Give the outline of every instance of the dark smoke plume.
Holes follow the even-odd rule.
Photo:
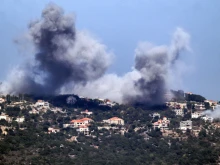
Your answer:
[[[14,81],[9,88],[9,92],[13,92],[17,93],[22,92],[40,94],[52,94],[59,93],[61,87],[69,83],[78,84],[86,84],[87,81],[96,79],[100,77],[104,74],[110,63],[110,54],[106,52],[105,46],[99,43],[84,32],[76,31],[75,26],[74,17],[70,15],[65,15],[63,10],[56,5],[51,3],[42,11],[41,19],[31,22],[28,27],[29,31],[26,35],[29,40],[33,43],[36,52],[32,61],[28,61],[28,64],[19,67],[15,72],[13,76],[18,77],[17,82]]]
[[[181,53],[185,50],[189,50],[190,35],[181,28],[177,28],[174,33],[170,45],[155,46],[147,42],[140,42],[135,51],[135,63],[132,71],[127,73],[121,77],[115,74],[104,74],[111,62],[111,53],[106,52],[106,47],[91,37],[86,32],[75,30],[75,24],[74,17],[70,15],[66,15],[61,8],[54,4],[50,4],[43,10],[41,19],[31,22],[28,28],[28,32],[25,36],[34,46],[34,55],[25,64],[14,69],[7,82],[5,82],[1,90],[5,93],[22,93],[45,94],[67,94],[72,93],[93,98],[107,98],[120,103],[153,105],[163,103],[164,99],[164,95],[166,91],[173,87],[177,80],[181,79],[182,67],[179,62]]]
[[[164,95],[167,91],[169,86],[168,81],[170,78],[170,72],[178,59],[181,52],[190,48],[188,47],[190,36],[186,32],[179,28],[178,27],[174,34],[172,39],[171,46],[154,46],[149,43],[143,42],[139,44],[135,52],[136,56],[135,57],[135,69],[142,75],[139,79],[134,81],[134,88],[139,91],[137,95],[124,95],[124,99],[131,103],[135,104],[138,103],[148,105],[153,105],[160,104],[164,102]]]

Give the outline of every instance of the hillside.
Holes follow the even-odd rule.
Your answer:
[[[172,101],[161,107],[147,107],[126,105],[122,105],[112,102],[107,99],[90,99],[74,95],[40,96],[2,96],[0,102],[1,102],[0,129],[1,133],[0,148],[0,164],[51,164],[55,165],[68,164],[113,164],[111,165],[124,164],[178,164],[182,165],[189,164],[218,164],[220,151],[220,124],[217,119],[211,120],[205,120],[202,116],[194,117],[195,113],[206,111],[198,109],[200,104],[203,109],[205,106],[205,102],[198,102],[186,99],[179,102]],[[182,125],[188,120],[189,125]]]

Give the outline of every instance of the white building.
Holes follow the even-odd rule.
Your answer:
[[[116,117],[112,117],[112,118],[105,120],[103,120],[104,123],[113,124],[120,125],[124,125],[124,120],[120,118]]]
[[[182,109],[174,109],[173,111],[175,112],[176,116],[184,116],[184,110]]]
[[[35,109],[31,109],[33,110],[29,111],[29,114],[39,114],[39,111]]]
[[[48,110],[49,106],[49,103],[42,100],[38,100],[35,104],[35,107],[40,107],[47,108]]]
[[[191,118],[198,118],[202,116],[202,113],[200,112],[195,112],[191,114]]]
[[[84,126],[90,125],[88,124],[91,122],[93,122],[93,120],[89,118],[84,118],[82,119],[72,120],[69,125],[66,125],[66,124],[62,126],[67,127],[65,126],[69,127],[67,126],[74,127],[78,127],[83,125]]]
[[[161,119],[156,122],[153,123],[153,128],[156,129],[156,128],[163,129],[168,129],[169,123],[170,125],[170,120],[167,119],[167,117],[163,117],[162,121]]]
[[[7,115],[3,113],[3,114],[0,115],[0,120],[6,120],[7,122],[11,122],[12,120],[12,118]]]
[[[15,121],[19,122],[17,123],[22,123],[26,120],[25,119],[24,117],[18,117],[18,119],[17,117]]]
[[[92,115],[93,113],[93,112],[86,110],[84,111],[82,111],[81,114]]]
[[[188,121],[181,121],[180,124],[180,129],[186,131],[184,130],[191,129],[192,129],[192,121],[190,120],[186,120]]]
[[[202,104],[195,104],[195,109],[198,110],[205,110],[205,105],[201,103]]]
[[[60,129],[53,128],[49,127],[48,130],[49,135],[51,133],[56,133],[60,132]]]
[[[80,126],[79,127],[76,131],[80,133],[83,133],[85,135],[89,135],[89,130],[88,126],[82,125]]]

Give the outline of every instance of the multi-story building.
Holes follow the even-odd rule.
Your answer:
[[[177,116],[184,116],[184,110],[182,109],[175,109],[173,110]]]
[[[83,125],[84,126],[90,125],[88,124],[91,122],[93,122],[93,120],[89,118],[81,118],[83,119],[79,119],[73,120],[69,123],[71,124],[63,124],[64,129],[65,128],[68,127],[72,127],[76,128]]]
[[[192,129],[192,121],[190,120],[186,120],[188,121],[181,121],[180,124],[180,129],[186,131],[184,130],[191,129]]]
[[[79,127],[76,131],[79,133],[83,133],[85,135],[89,135],[89,127],[84,125],[83,125],[79,126]]]
[[[37,107],[50,108],[49,103],[42,100],[38,100],[35,104],[36,108]]]
[[[162,121],[161,119],[156,122],[153,123],[153,128],[156,129],[156,128],[163,129],[168,129],[169,123],[170,125],[170,120],[167,119],[167,117],[163,117]]]
[[[200,112],[195,112],[191,114],[191,118],[198,118],[202,116],[203,114]]]

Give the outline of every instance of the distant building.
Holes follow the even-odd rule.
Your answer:
[[[19,122],[17,123],[22,123],[26,120],[25,119],[24,117],[18,117],[18,119],[17,117],[15,121]]]
[[[195,109],[197,110],[201,110],[199,111],[205,110],[205,105],[201,103],[199,104],[200,103],[196,104],[195,105]]]
[[[217,105],[217,101],[209,100],[207,100],[203,101],[209,103],[210,106],[216,106]]]
[[[84,111],[82,111],[81,114],[92,115],[93,113],[93,112],[86,110]]]
[[[184,110],[182,109],[174,109],[173,111],[175,112],[176,116],[184,116]]]
[[[116,117],[112,117],[112,118],[105,120],[103,120],[103,122],[111,124],[122,125],[124,125],[124,120],[120,118]]]
[[[12,120],[12,118],[7,115],[3,113],[3,114],[0,115],[0,120],[6,120],[7,122],[11,122]]]
[[[35,104],[36,107],[51,108],[49,106],[49,103],[42,100],[38,100]]]
[[[60,129],[56,128],[58,129],[49,127],[48,130],[49,135],[51,133],[56,133],[60,132]]]
[[[85,135],[89,135],[89,127],[84,125],[83,125],[79,126],[79,127],[76,131],[80,133],[83,133]]]
[[[29,111],[29,114],[39,114],[39,111],[35,109],[31,109],[33,110]]]
[[[198,118],[202,116],[203,114],[200,112],[195,112],[191,114],[191,118]]]
[[[170,120],[167,119],[167,117],[163,117],[162,121],[161,119],[156,122],[153,123],[153,128],[156,129],[156,128],[163,129],[168,129],[169,123],[170,125]]]
[[[190,120],[186,120],[188,121],[181,121],[180,124],[180,129],[183,130],[192,129],[192,121]]]
[[[185,103],[171,102],[166,102],[166,105],[171,108],[174,109],[183,109],[187,107],[187,104]]]
[[[81,118],[83,119],[72,120],[68,126],[73,127],[78,127],[83,125],[84,126],[89,125],[90,122],[93,122],[93,120],[89,118]],[[68,125],[63,125],[66,126]]]

